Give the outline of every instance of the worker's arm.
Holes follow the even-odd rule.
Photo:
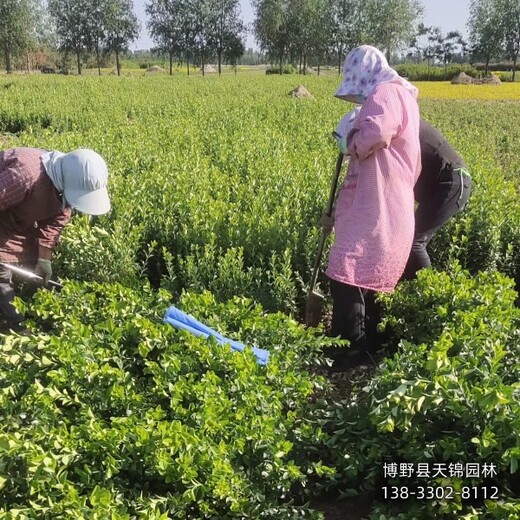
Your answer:
[[[70,220],[72,212],[71,208],[66,208],[62,210],[54,217],[38,223],[39,227],[38,234],[39,258],[50,259],[53,251],[65,226]]]
[[[357,118],[354,126],[347,139],[349,152],[354,159],[364,160],[378,150],[388,147],[393,139],[398,136],[401,131],[403,118],[403,112],[400,98],[396,90],[400,87],[391,83],[378,86],[372,95],[365,101]]]

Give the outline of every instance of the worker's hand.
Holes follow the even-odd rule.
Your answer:
[[[52,265],[50,260],[41,258],[38,259],[34,272],[39,276],[43,278],[43,283],[46,285],[52,277]]]
[[[323,213],[320,220],[320,224],[322,228],[326,233],[330,233],[333,229],[335,216],[335,212],[334,209],[332,213],[330,216],[325,213]]]
[[[347,137],[346,136],[342,136],[340,137],[336,137],[336,140],[339,151],[344,155],[348,155]]]

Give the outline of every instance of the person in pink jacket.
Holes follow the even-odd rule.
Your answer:
[[[343,69],[344,79],[335,94],[339,99],[361,104],[359,112],[351,124],[349,133],[337,140],[340,151],[351,156],[346,179],[339,191],[334,217],[335,240],[331,248],[326,273],[330,280],[333,309],[331,334],[351,341],[351,352],[364,354],[370,346],[367,340],[369,325],[375,330],[374,319],[370,320],[376,292],[392,292],[406,267],[414,235],[414,184],[420,171],[419,112],[417,101],[418,90],[390,68],[384,55],[373,46],[361,46],[351,51],[346,58]],[[335,368],[343,369],[349,367],[349,356],[336,360]]]

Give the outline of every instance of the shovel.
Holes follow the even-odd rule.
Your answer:
[[[41,282],[43,283],[43,278],[29,270],[12,265],[12,264],[0,262],[0,266],[5,268],[22,277],[28,279]],[[59,283],[51,280],[49,280],[46,285],[60,289],[64,287]]]
[[[322,229],[317,255],[306,301],[305,324],[309,327],[317,327],[321,319],[324,296],[314,290],[316,283],[321,262],[325,242],[329,232]],[[326,215],[330,217],[332,212],[336,191],[343,161],[343,154],[339,153],[336,163],[335,171],[332,180]]]

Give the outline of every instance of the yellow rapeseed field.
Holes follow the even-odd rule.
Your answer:
[[[421,99],[439,99],[462,100],[520,100],[520,83],[505,83],[499,86],[493,85],[453,85],[449,82],[416,82],[415,84],[419,89]]]

